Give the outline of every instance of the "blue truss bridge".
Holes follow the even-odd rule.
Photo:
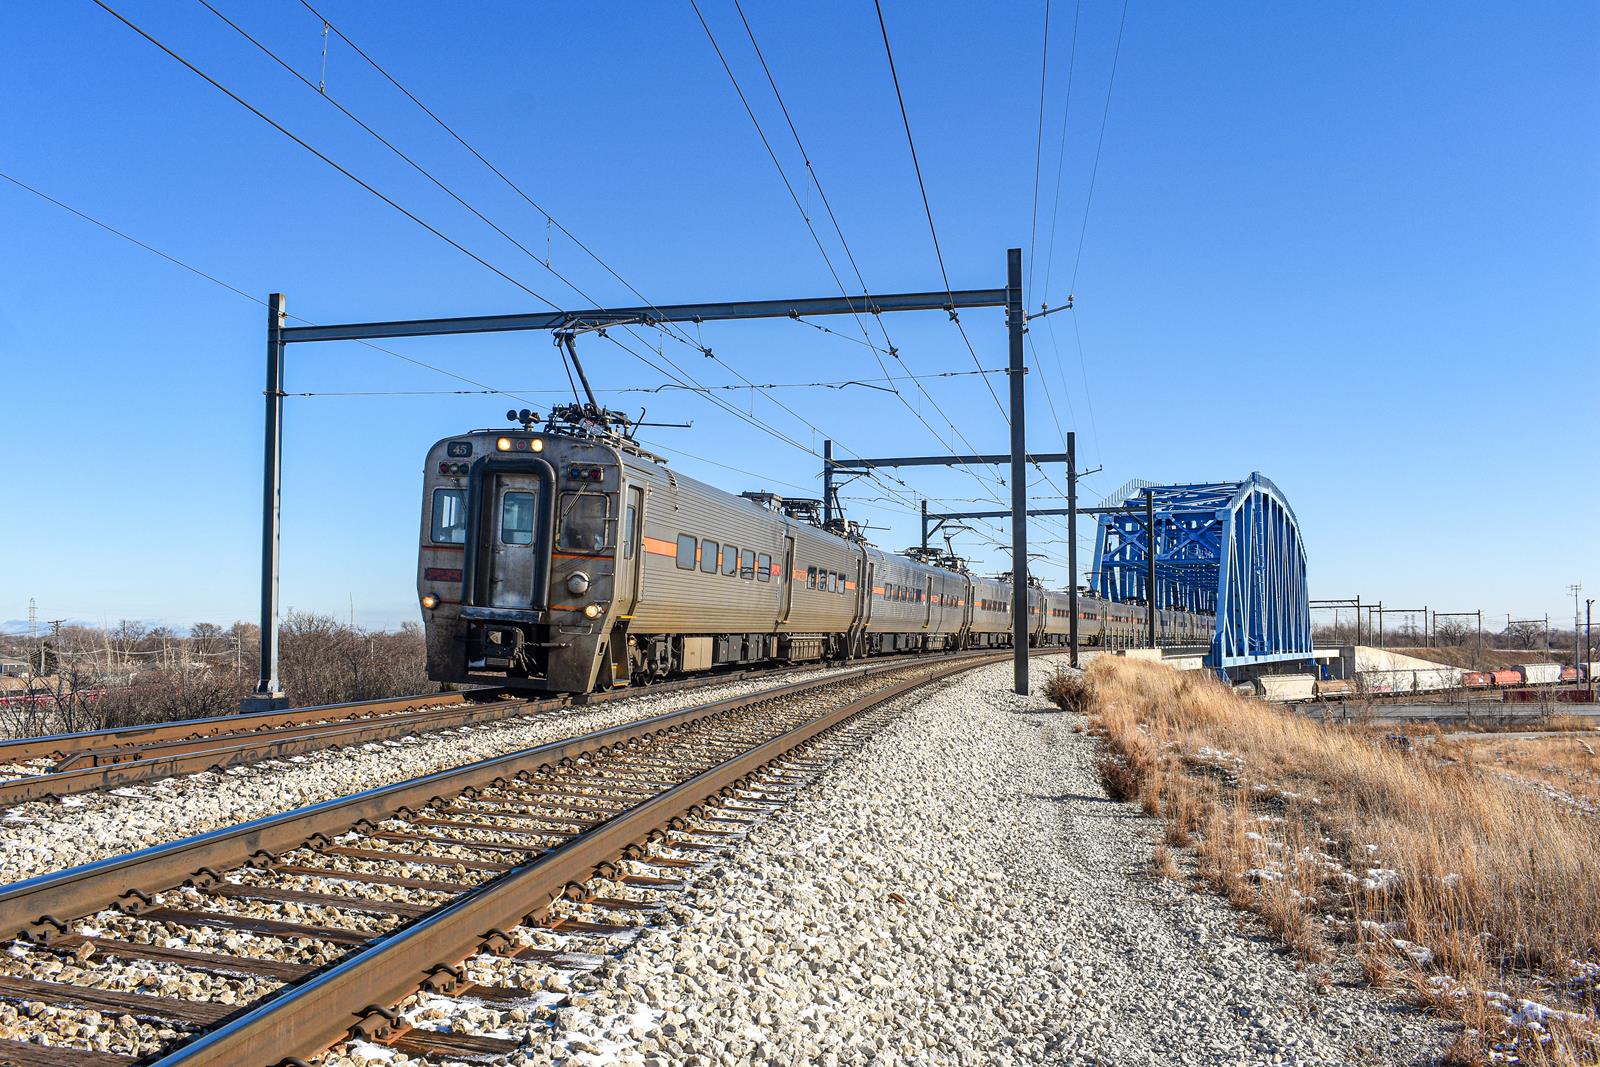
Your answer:
[[[1130,483],[1117,491],[1124,506],[1110,513],[1101,511],[1097,529],[1093,586],[1098,594],[1114,601],[1148,603],[1150,531],[1146,516],[1147,494],[1152,499],[1155,570],[1154,595],[1157,609],[1214,614],[1216,622],[1205,665],[1216,670],[1312,658],[1312,638],[1305,552],[1296,515],[1279,487],[1257,472],[1244,481],[1162,485]]]

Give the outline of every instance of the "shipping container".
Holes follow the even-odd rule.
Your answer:
[[[1519,674],[1522,684],[1534,685],[1555,683],[1560,681],[1560,665],[1549,663],[1531,663],[1515,665],[1513,670]]]
[[[1309,701],[1316,697],[1316,676],[1308,674],[1294,674],[1292,675],[1268,675],[1255,679],[1256,694],[1266,700],[1277,702],[1288,702]]]

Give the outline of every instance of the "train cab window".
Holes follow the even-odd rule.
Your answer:
[[[708,539],[701,541],[700,560],[700,569],[703,573],[712,574],[717,573],[719,558],[719,547],[718,542]]]
[[[623,532],[623,559],[632,559],[635,549],[638,507],[636,503],[629,503],[626,508],[625,515],[625,528]]]
[[[500,529],[500,539],[502,543],[516,545],[529,545],[533,540],[536,495],[530,492],[507,491],[502,498],[502,511]]]
[[[740,552],[740,577],[746,579],[754,579],[755,559],[754,550],[746,549]]]
[[[721,567],[721,574],[729,576],[736,575],[738,570],[738,548],[730,544],[724,544],[722,548]]]
[[[606,547],[607,540],[608,496],[597,493],[564,494],[560,538],[560,546],[567,550],[583,552],[598,552]]]
[[[676,547],[676,564],[679,569],[690,570],[695,568],[697,561],[696,556],[697,540],[693,535],[681,534],[677,536]]]
[[[432,500],[431,525],[431,541],[440,544],[464,544],[466,535],[464,496],[462,490],[438,488],[434,490]]]
[[[817,568],[813,566],[807,568],[807,572],[806,585],[808,589],[815,589],[817,586]]]
[[[757,558],[757,580],[763,582],[770,582],[772,574],[772,558],[770,554],[760,554]]]

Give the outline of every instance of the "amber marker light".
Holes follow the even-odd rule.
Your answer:
[[[591,603],[585,606],[583,613],[586,618],[593,619],[598,617],[601,612],[600,606]]]
[[[426,594],[421,599],[421,603],[424,608],[431,610],[437,607],[439,602],[438,597],[432,594]]]

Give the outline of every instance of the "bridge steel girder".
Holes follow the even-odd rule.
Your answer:
[[[1305,552],[1294,511],[1277,485],[1257,472],[1244,481],[1151,486],[1155,505],[1155,603],[1157,608],[1214,614],[1217,619],[1206,665],[1219,670],[1250,664],[1309,659],[1313,653]],[[1102,510],[1096,536],[1094,583],[1098,593],[1114,601],[1149,603],[1148,549],[1142,492],[1127,499],[1127,508]]]

